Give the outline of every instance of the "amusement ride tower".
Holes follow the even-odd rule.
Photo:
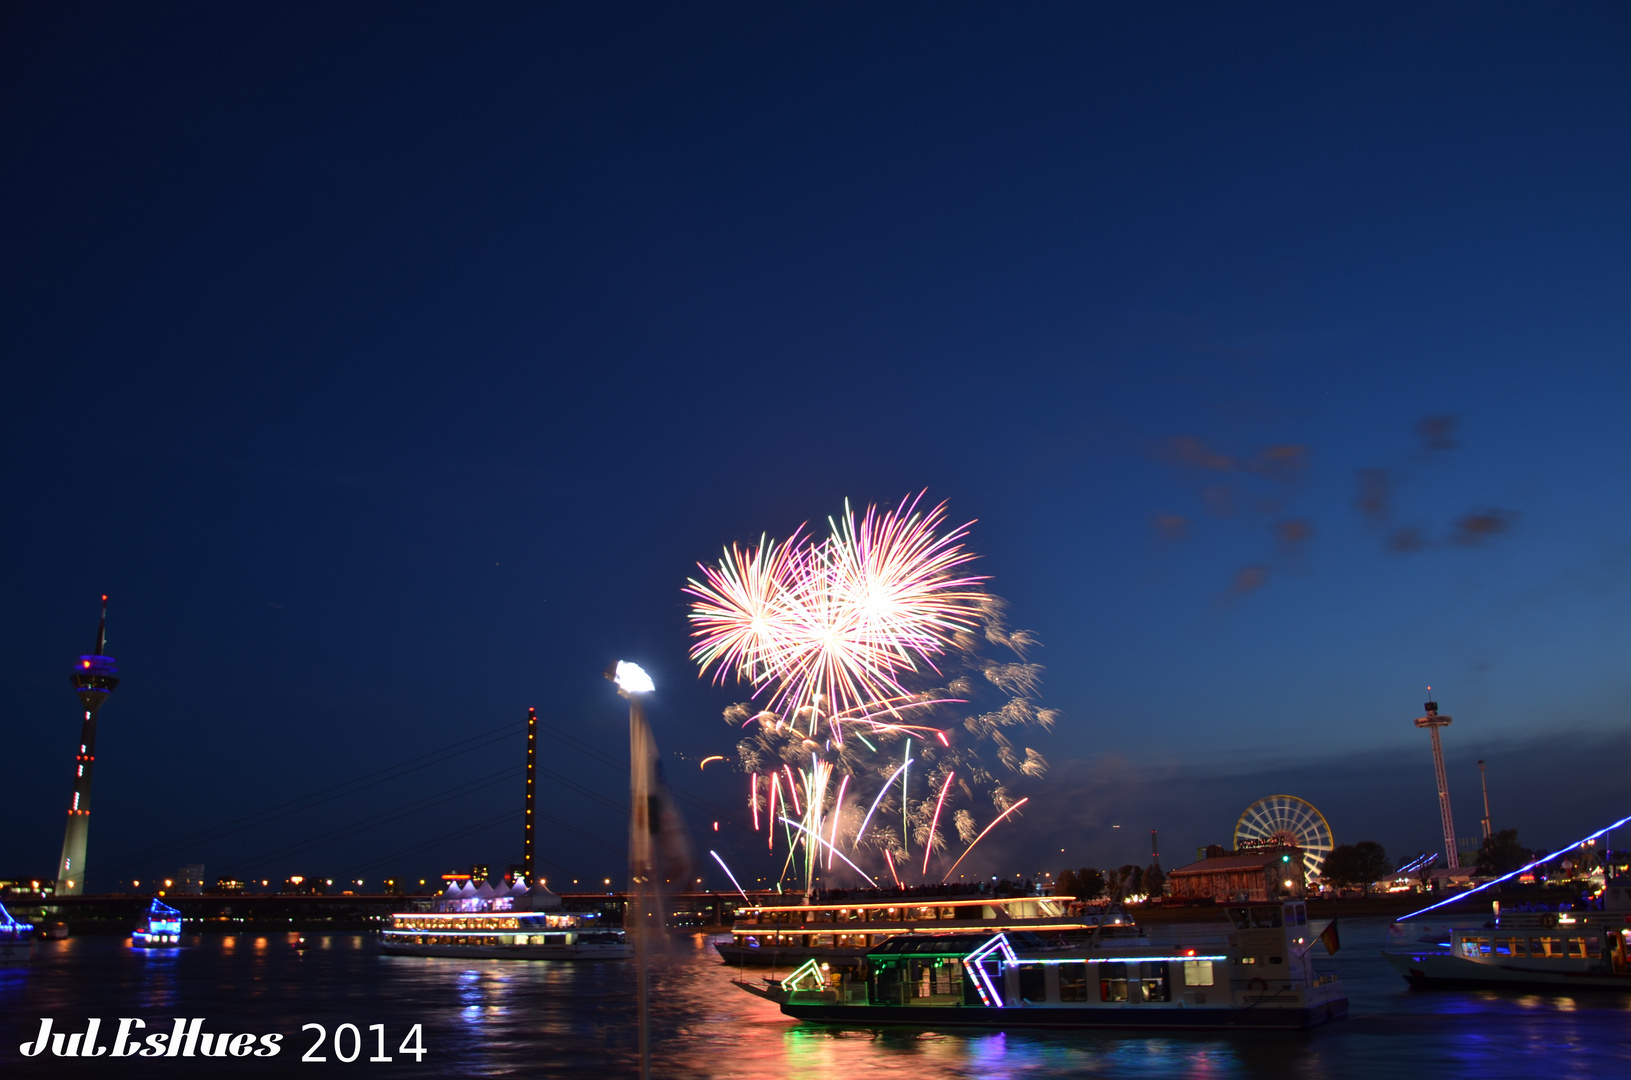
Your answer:
[[[106,655],[106,594],[102,598],[102,613],[93,654],[80,656],[70,679],[84,708],[81,738],[78,749],[73,790],[57,879],[56,895],[80,895],[84,891],[87,845],[95,750],[96,721],[99,710],[119,683],[115,659]]]
[[[1415,719],[1414,724],[1419,728],[1427,728],[1430,733],[1443,830],[1446,845],[1447,867],[1452,870],[1460,867],[1457,838],[1454,827],[1443,757],[1439,729],[1450,724],[1452,716],[1439,714],[1436,701],[1429,700],[1424,706],[1427,715]]]

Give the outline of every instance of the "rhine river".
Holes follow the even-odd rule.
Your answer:
[[[295,951],[287,935],[185,937],[181,949],[140,953],[113,936],[42,943],[31,966],[0,968],[0,1074],[8,1076],[277,1076],[290,1075],[620,1077],[636,1075],[633,963],[462,961],[381,955],[369,934],[314,936],[307,952]],[[858,1078],[902,1075],[992,1080],[1053,1077],[1272,1078],[1530,1078],[1595,1080],[1631,1076],[1631,993],[1582,996],[1464,991],[1413,992],[1378,958],[1385,920],[1342,920],[1342,951],[1318,966],[1340,972],[1351,1002],[1351,1018],[1310,1032],[1139,1036],[1098,1033],[954,1033],[823,1029],[788,1021],[771,1004],[738,990],[702,936],[676,937],[651,974],[654,1078]],[[144,1018],[149,1032],[170,1030],[175,1017],[202,1018],[204,1032],[284,1035],[276,1057],[78,1059],[20,1055],[19,1046],[34,1039],[42,1017],[52,1017],[55,1031],[82,1032],[92,1016],[103,1020],[99,1044],[111,1044],[120,1017]],[[301,1025],[322,1024],[326,1062],[301,1062],[318,1033]],[[417,1062],[399,1046],[417,1023],[425,1053]]]

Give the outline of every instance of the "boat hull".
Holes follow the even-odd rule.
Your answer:
[[[497,945],[483,946],[450,944],[382,943],[382,952],[399,955],[472,959],[537,960],[613,960],[630,958],[634,952],[631,944],[588,943],[572,945]]]
[[[1304,1008],[1206,1008],[1154,1007],[1145,1004],[1114,1008],[1072,1008],[1037,1006],[1012,1008],[893,1006],[782,1003],[781,1012],[804,1022],[855,1027],[904,1026],[926,1028],[1162,1030],[1304,1030],[1347,1017],[1349,1003],[1344,998]]]
[[[32,939],[24,938],[19,938],[8,940],[0,941],[0,965],[12,965],[29,963],[33,957],[35,949],[35,944]]]
[[[1496,964],[1476,961],[1445,953],[1384,953],[1383,958],[1413,986],[1419,988],[1560,988],[1574,990],[1590,990],[1631,991],[1631,975],[1587,970],[1538,970],[1521,962]]]

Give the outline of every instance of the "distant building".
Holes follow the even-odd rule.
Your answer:
[[[1243,902],[1302,898],[1305,894],[1301,854],[1298,849],[1286,847],[1242,853],[1227,852],[1214,845],[1206,850],[1210,853],[1199,861],[1170,871],[1167,876],[1172,897],[1190,901]]]
[[[241,894],[245,889],[245,882],[236,879],[223,877],[216,880],[213,891],[217,893],[232,895]]]
[[[205,884],[204,879],[204,864],[189,864],[181,867],[176,874],[174,890],[179,894],[192,895],[198,895],[203,893]]]

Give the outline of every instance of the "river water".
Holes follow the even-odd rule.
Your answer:
[[[0,1074],[8,1076],[275,1076],[357,1072],[375,1076],[623,1077],[637,1072],[632,962],[465,961],[381,955],[369,934],[316,935],[303,953],[285,935],[187,937],[182,948],[144,953],[111,936],[42,943],[32,965],[0,969]],[[1412,992],[1378,957],[1386,921],[1343,920],[1341,952],[1318,966],[1340,972],[1351,1001],[1350,1019],[1309,1032],[1135,1036],[1100,1033],[953,1033],[824,1029],[788,1021],[772,1004],[738,990],[702,936],[676,937],[651,971],[654,1078],[867,1077],[886,1075],[961,1078],[1111,1077],[1442,1078],[1542,1077],[1553,1080],[1631,1077],[1631,993],[1582,996],[1464,991]],[[276,1057],[23,1057],[19,1046],[36,1038],[42,1016],[52,1018],[54,1032],[81,1033],[93,1016],[103,1019],[98,1045],[111,1045],[120,1017],[144,1018],[147,1032],[170,1032],[175,1018],[203,1018],[202,1032],[256,1035],[282,1034]],[[421,1059],[401,1047],[417,1024]],[[323,1046],[307,1053],[320,1033],[304,1024],[322,1024]]]

